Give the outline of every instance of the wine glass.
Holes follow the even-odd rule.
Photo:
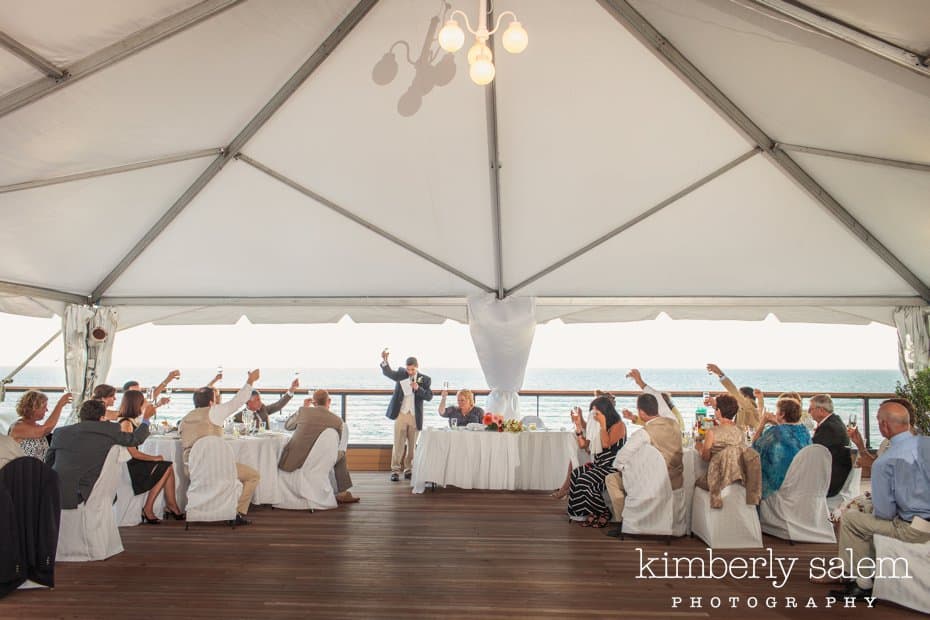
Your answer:
[[[456,430],[458,426],[458,419],[453,417],[449,419],[450,426],[452,430]]]
[[[857,427],[857,414],[850,414],[848,420],[848,424],[849,428],[854,429],[858,428]]]

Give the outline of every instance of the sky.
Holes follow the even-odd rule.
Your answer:
[[[528,366],[532,368],[698,368],[711,361],[725,368],[780,369],[897,369],[897,338],[894,328],[877,324],[861,326],[780,323],[774,316],[759,322],[717,321],[675,321],[663,316],[653,321],[603,324],[563,324],[559,321],[538,326]],[[321,325],[253,325],[244,319],[234,326],[141,326],[117,333],[112,367],[170,367],[203,368],[221,365],[230,368],[367,368],[379,362],[381,349],[388,346],[394,362],[415,354],[425,368],[479,368],[467,326],[449,321],[440,325],[357,324],[345,317],[340,323]],[[60,320],[21,317],[0,313],[0,366],[17,366],[60,327]],[[41,366],[60,366],[63,348],[59,338],[32,363]]]

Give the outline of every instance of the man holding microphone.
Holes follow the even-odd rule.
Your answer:
[[[388,362],[389,351],[385,348],[382,352],[381,368],[384,375],[395,382],[394,393],[388,406],[386,417],[395,421],[391,470],[391,481],[399,481],[399,476],[402,470],[406,479],[411,479],[414,449],[419,431],[423,428],[423,402],[432,400],[431,378],[418,372],[418,360],[414,357],[407,358],[405,368],[391,369]],[[403,455],[406,446],[406,456]]]

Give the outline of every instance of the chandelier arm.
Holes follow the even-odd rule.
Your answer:
[[[463,11],[456,9],[451,14],[449,18],[450,20],[456,16],[457,14],[461,16],[465,23],[466,30],[476,37],[478,33],[476,30],[472,29],[469,20],[467,16]]]
[[[489,32],[489,36],[495,34],[499,29],[503,18],[508,15],[513,19],[511,20],[515,22],[519,21],[516,16],[513,12],[508,10],[503,12],[498,15],[496,21],[494,29]]]

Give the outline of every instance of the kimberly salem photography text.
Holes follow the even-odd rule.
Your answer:
[[[725,579],[766,581],[776,590],[754,595],[710,596],[698,594],[691,596],[682,594],[671,597],[671,607],[675,609],[760,608],[847,608],[859,605],[872,607],[874,600],[837,599],[832,597],[776,596],[778,589],[783,588],[795,569],[805,570],[804,579],[871,577],[875,578],[912,579],[906,558],[862,558],[857,566],[852,567],[852,557],[812,557],[802,567],[799,557],[777,556],[772,548],[761,549],[757,554],[726,557],[714,553],[713,549],[705,548],[705,554],[677,557],[665,552],[657,556],[649,556],[640,548],[636,548],[639,558],[639,572],[636,579],[657,579],[714,580]]]

